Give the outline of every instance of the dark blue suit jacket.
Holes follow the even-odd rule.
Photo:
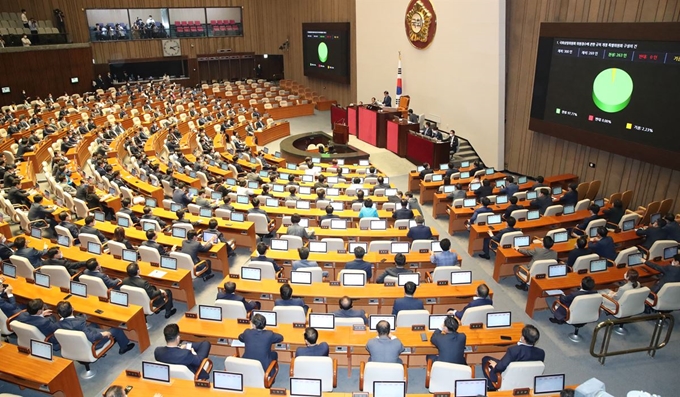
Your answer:
[[[430,227],[423,225],[417,225],[414,227],[410,228],[409,232],[407,233],[407,237],[413,240],[426,239],[432,239],[432,233]]]
[[[575,191],[568,191],[558,200],[559,204],[566,205],[575,205],[578,201],[578,193]]]
[[[0,309],[8,318],[18,313],[21,309],[17,305],[13,295],[10,299],[4,292],[0,297]]]
[[[545,357],[545,353],[543,349],[534,346],[522,345],[516,345],[508,348],[505,355],[503,357],[492,370],[497,373],[502,373],[511,362],[536,361],[544,361]]]
[[[74,318],[67,318],[63,319],[57,323],[58,328],[68,330],[83,331],[89,342],[93,343],[97,342],[103,338],[101,331],[93,327],[89,327],[85,320],[86,319],[73,317]]]
[[[346,263],[344,268],[350,270],[363,270],[366,272],[367,280],[370,280],[372,277],[372,270],[371,263],[367,262],[362,259],[356,259]]]
[[[302,298],[292,298],[288,300],[285,300],[280,298],[275,300],[275,306],[298,306],[303,308],[305,312],[306,314],[308,310],[308,307],[304,302]]]
[[[519,187],[516,183],[511,183],[506,186],[506,187],[501,189],[499,192],[500,195],[506,195],[509,197],[515,195],[513,194],[519,191]]]
[[[163,346],[155,348],[154,357],[156,361],[171,364],[184,365],[195,374],[200,368],[202,358],[197,355],[192,354],[190,350],[177,347],[172,347]]]
[[[29,261],[34,268],[38,268],[42,265],[42,261],[41,257],[46,253],[47,250],[39,251],[34,248],[30,247],[26,247],[16,251],[14,254],[15,255],[23,257],[29,260]]]
[[[400,298],[395,300],[393,307],[392,314],[397,315],[399,311],[404,310],[420,310],[424,309],[423,302],[419,299],[411,297]]]
[[[492,299],[488,298],[484,298],[482,299],[474,299],[467,305],[461,310],[456,312],[455,315],[458,319],[461,319],[465,311],[469,308],[487,305],[493,305],[493,303]]]
[[[593,242],[589,243],[588,247],[596,254],[603,258],[606,258],[611,260],[615,260],[617,255],[614,242],[611,236],[606,236],[597,242]]]
[[[117,286],[121,280],[117,279],[113,279],[109,277],[109,276],[101,272],[95,271],[91,271],[86,269],[83,274],[86,275],[99,278],[103,281],[105,285],[108,289],[113,288]]]
[[[23,312],[17,316],[16,320],[26,324],[32,325],[36,327],[43,335],[47,336],[51,335],[58,329],[58,325],[56,320],[52,317],[44,317],[37,315],[31,315],[27,312]],[[48,340],[56,346],[59,346],[57,339],[53,337]]]
[[[317,345],[306,347],[301,347],[296,350],[296,357],[307,356],[314,356],[321,357],[329,355],[329,346],[325,341]]]
[[[267,369],[271,361],[270,353],[271,353],[272,344],[283,342],[283,336],[269,330],[251,329],[247,329],[240,335],[238,339],[245,344],[245,350],[242,357],[245,358],[259,360],[264,370]]]
[[[592,215],[584,219],[581,223],[577,225],[577,228],[581,230],[585,230],[590,222],[594,220],[598,219],[601,217],[599,215],[595,214],[596,215]]]
[[[512,227],[505,227],[494,234],[494,235],[491,239],[496,242],[499,243],[502,237],[505,233],[517,231],[521,231],[522,230]]]
[[[639,236],[644,236],[645,240],[642,246],[649,250],[656,241],[660,240],[664,240],[667,238],[667,234],[666,227],[662,228],[651,226],[646,229],[638,229],[635,233]]]
[[[253,310],[255,306],[255,305],[250,303],[245,300],[245,298],[239,295],[235,294],[229,294],[225,292],[218,292],[216,300],[228,300],[242,302],[247,312],[249,312]]]
[[[394,211],[392,218],[395,219],[412,219],[414,216],[412,210],[405,208],[401,208]]]
[[[184,191],[180,189],[176,189],[173,193],[173,198],[172,196],[173,201],[185,207],[190,203],[193,201],[189,198],[189,196]]]
[[[461,333],[453,332],[454,333],[448,332],[444,334],[439,330],[435,330],[430,339],[431,343],[438,348],[438,357],[436,361],[465,365],[467,365],[464,355],[466,340],[466,335]]]
[[[360,318],[363,320],[364,324],[368,324],[368,320],[365,311],[362,309],[352,309],[344,310],[340,309],[332,313],[335,317],[344,318]]]
[[[280,268],[274,259],[267,258],[265,255],[259,255],[259,256],[251,260],[258,261],[262,261],[272,263],[273,266],[276,272],[280,271],[281,268]]]

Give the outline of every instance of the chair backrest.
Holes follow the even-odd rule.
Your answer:
[[[639,214],[635,213],[629,213],[623,215],[618,225],[618,227],[622,229],[625,222],[630,220],[634,220],[636,225],[637,225],[641,217]]]
[[[193,225],[190,223],[177,223],[172,225],[173,228],[178,228],[185,229],[185,231],[194,230]]]
[[[596,197],[601,185],[601,180],[595,180],[590,182],[588,190],[586,193],[586,198],[590,200],[594,200]]]
[[[453,396],[455,392],[455,380],[472,379],[472,371],[470,366],[458,364],[455,364],[439,361],[433,363],[430,374],[429,393],[449,392]]]
[[[662,287],[657,294],[657,302],[653,309],[660,311],[669,311],[680,310],[680,282],[675,282],[671,283],[665,283]],[[336,321],[337,324],[337,318]]]
[[[532,388],[534,384],[534,378],[543,374],[545,367],[544,363],[540,361],[526,361],[522,362],[511,362],[502,374],[502,382],[499,391],[506,390],[512,390],[518,388]]]
[[[618,265],[622,263],[627,264],[627,260],[629,255],[638,253],[640,252],[638,248],[636,247],[630,247],[623,250],[619,251],[614,261],[614,263]]]
[[[613,317],[620,318],[634,316],[643,313],[645,308],[645,303],[650,291],[648,287],[638,287],[638,288],[627,290],[622,294],[618,301],[619,305],[619,310]]]
[[[20,322],[15,320],[16,321],[12,321],[10,325],[12,329],[17,336],[17,342],[18,346],[30,348],[30,340],[35,339],[43,342],[46,338],[38,328],[32,325]]]
[[[412,241],[410,249],[411,252],[418,252],[422,249],[426,249],[430,251],[431,247],[432,240],[428,240],[422,239],[424,240],[416,240]]]
[[[12,264],[16,267],[16,275],[24,278],[34,280],[34,268],[28,260],[29,259],[16,255],[11,255],[9,259]]]
[[[8,319],[6,315],[0,309],[0,334],[4,336],[12,334],[12,331],[10,331],[7,325],[7,321]]]
[[[159,252],[155,248],[144,246],[138,246],[138,252],[142,261],[147,262],[156,263],[160,263],[161,259]]]
[[[260,261],[251,261],[245,266],[257,268],[261,270],[261,279],[276,279],[276,272],[274,266],[270,262]]]
[[[372,220],[379,220],[379,218],[375,217],[364,217],[366,218],[361,218],[359,221],[359,227],[362,228],[369,228]]]
[[[319,241],[326,242],[327,244],[327,252],[331,252],[341,250],[345,250],[345,241],[341,238],[323,238]]]
[[[577,272],[580,270],[589,270],[591,261],[599,259],[599,256],[596,254],[587,254],[589,255],[584,255],[577,258],[572,267],[573,272]]]
[[[222,307],[222,319],[243,319],[248,318],[246,309],[243,303],[239,301],[236,301],[219,299],[215,301],[215,306]]]
[[[191,203],[187,205],[187,209],[191,215],[199,215],[201,207],[195,204]]]
[[[303,246],[303,241],[302,237],[298,236],[290,235],[284,235],[279,238],[289,241],[288,242],[288,246],[289,250],[292,250],[300,248]]]
[[[591,201],[588,199],[582,199],[578,201],[575,206],[575,210],[576,212],[578,211],[587,210],[590,205]]]
[[[479,213],[476,218],[474,224],[478,224],[483,222],[486,223],[489,216],[494,215],[494,213],[490,212],[486,212],[488,213]]]
[[[578,325],[598,321],[600,307],[602,303],[602,296],[597,293],[576,296],[569,307],[569,318],[565,321],[569,324]]]
[[[517,209],[519,210],[515,210],[509,215],[512,217],[519,221],[519,220],[524,219],[524,221],[527,217],[528,211],[528,209]]]
[[[176,259],[177,263],[177,269],[188,270],[192,276],[192,278],[196,278],[197,274],[194,270],[194,264],[193,260],[189,254],[180,252],[169,252],[169,256]]]
[[[531,278],[538,274],[548,274],[548,267],[551,265],[557,264],[557,261],[552,259],[548,260],[538,260],[534,262],[530,269],[530,277],[527,284],[530,284]]]
[[[508,245],[512,245],[513,242],[515,237],[524,235],[522,231],[516,231],[512,232],[504,233],[501,237],[500,241],[499,242],[499,246],[502,247]]]
[[[359,317],[335,317],[335,323],[336,327],[339,326],[351,326],[356,324],[363,325],[364,323],[363,319]]]
[[[373,391],[373,383],[376,381],[404,381],[405,379],[404,373],[406,368],[401,364],[393,363],[371,362],[366,362],[364,370],[364,379],[362,391]]]
[[[230,356],[225,359],[225,371],[230,372],[241,373],[243,376],[243,387],[246,388],[248,387],[264,389],[265,385],[264,380],[265,373],[261,363],[257,360],[241,358],[240,357]]]
[[[563,212],[563,206],[561,205],[553,205],[548,207],[547,206],[544,216],[554,216]]]
[[[304,268],[298,269],[298,271],[307,272],[311,273],[311,279],[312,283],[323,282],[323,276],[324,270],[320,267],[306,267]]]
[[[56,225],[55,228],[57,235],[64,236],[68,238],[69,243],[72,247],[74,239],[72,235],[68,229],[62,226]]]
[[[39,268],[39,272],[48,275],[50,278],[50,284],[53,286],[57,286],[63,288],[70,288],[70,283],[71,279],[69,274],[66,268],[63,266],[44,265]]]
[[[111,240],[108,240],[107,245],[111,254],[111,255],[115,255],[119,257],[122,257],[123,250],[127,248],[126,247],[125,244]]]
[[[334,379],[333,372],[333,359],[329,357],[317,357],[301,356],[294,359],[293,371],[292,376],[298,378],[321,379],[322,383],[322,391],[327,392],[332,392]]]
[[[577,188],[578,198],[579,201],[586,199],[588,190],[590,185],[590,182],[583,182],[579,184],[578,184]]]
[[[254,213],[247,213],[247,220],[254,223],[255,229],[255,234],[269,234],[269,229],[267,219],[264,214]]]
[[[409,228],[410,220],[411,219],[400,219],[395,221],[394,226],[395,229],[399,229],[401,227],[406,227],[407,229]]]
[[[283,324],[304,323],[306,322],[306,318],[305,313],[303,308],[299,306],[274,306],[273,310],[277,315],[277,323]]]
[[[468,325],[474,323],[486,323],[486,314],[494,311],[494,307],[491,305],[484,305],[482,306],[472,307],[465,310],[461,319],[461,325]]]
[[[648,260],[652,260],[658,257],[663,257],[664,249],[671,247],[678,246],[678,242],[673,240],[658,240],[650,247],[649,253]]]
[[[108,297],[108,289],[104,282],[101,278],[85,275],[84,274],[79,276],[79,282],[86,284],[87,288],[88,295],[94,295],[100,297]]]
[[[628,208],[633,197],[634,192],[631,190],[627,190],[622,193],[622,197],[621,198],[624,210]]]
[[[400,310],[397,315],[396,320],[396,327],[410,327],[413,325],[424,325],[428,324],[430,314],[428,310]]]
[[[98,237],[92,234],[86,233],[80,233],[78,238],[80,241],[82,247],[88,247],[90,241],[91,242],[97,244],[101,244],[101,242]]]
[[[396,209],[396,203],[383,203],[381,208],[382,210],[394,212]],[[376,192],[378,192],[381,190],[383,191],[382,195],[383,194],[384,196],[384,189],[376,189]],[[374,193],[376,195],[378,195],[378,193]]]
[[[98,359],[92,355],[92,343],[87,338],[84,332],[72,330],[59,329],[54,333],[55,337],[61,346],[61,355],[65,358],[76,361],[89,363],[94,362]]]
[[[586,236],[590,236],[590,233],[591,229],[600,227],[601,226],[606,226],[606,219],[594,219],[589,222],[587,226],[585,231],[584,231]]]
[[[388,251],[388,253],[391,248],[391,241],[382,241],[372,240],[374,241],[370,241],[368,247],[367,252],[378,252],[382,250],[386,250]]]
[[[433,272],[431,273],[432,283],[436,283],[438,281],[451,281],[451,273],[456,272],[461,270],[461,266],[439,266],[434,268]]]
[[[196,375],[185,365],[181,364],[169,364],[170,374],[170,379],[181,379],[193,381]]]
[[[141,224],[143,231],[144,229],[145,224],[152,224],[154,225],[154,229],[157,233],[158,232],[162,231],[162,229],[157,221],[153,219],[140,219],[140,226]]]
[[[137,305],[142,307],[146,315],[150,315],[154,313],[153,312],[150,305],[151,301],[145,290],[141,288],[132,286],[123,285],[120,289],[121,292],[126,292],[128,295],[128,299],[130,304]]]

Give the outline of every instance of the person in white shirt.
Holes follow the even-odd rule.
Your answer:
[[[23,38],[22,36],[21,41],[24,47],[32,46],[30,45],[32,44],[30,40],[27,36],[28,35],[23,35]]]
[[[22,9],[21,12],[21,17],[22,23],[27,29],[29,26],[29,21],[25,9]]]
[[[151,15],[149,15],[149,17],[146,22],[148,26],[149,25],[155,25],[155,21]]]

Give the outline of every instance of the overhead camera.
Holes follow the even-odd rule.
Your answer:
[[[279,50],[288,50],[289,48],[289,40],[287,39],[281,46],[280,44]]]

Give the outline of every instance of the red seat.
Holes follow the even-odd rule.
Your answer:
[[[194,22],[192,21],[188,21],[188,25],[194,25]]]
[[[199,21],[194,21],[194,24],[196,25],[200,25],[203,24]]]
[[[184,26],[188,25],[187,24],[187,21],[181,21],[181,25]]]
[[[229,20],[229,24],[235,24],[235,21],[233,20]]]
[[[216,25],[217,23],[217,21],[215,20],[211,20],[210,23],[212,25]]]

